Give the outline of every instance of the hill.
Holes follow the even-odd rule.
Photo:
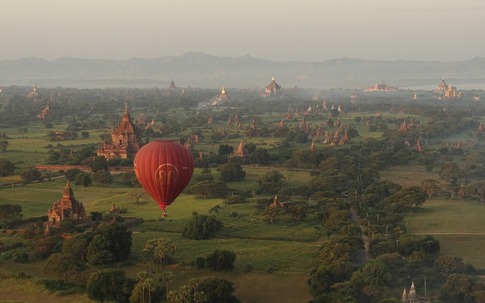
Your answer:
[[[200,53],[193,52],[178,56],[167,56],[150,59],[133,58],[124,60],[65,58],[50,61],[34,57],[0,61],[0,84],[4,86],[11,85],[23,85],[83,87],[93,88],[98,87],[165,87],[173,79],[178,86],[206,87],[211,88],[223,86],[230,87],[261,88],[269,82],[273,75],[285,89],[296,86],[307,88],[363,88],[382,81],[402,87],[416,85],[434,85],[443,77],[451,79],[454,84],[470,82],[485,82],[485,58],[479,57],[467,61],[453,62],[423,61],[386,61],[343,58],[319,62],[279,62],[246,56],[240,57],[219,57]]]

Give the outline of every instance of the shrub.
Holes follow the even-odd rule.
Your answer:
[[[236,257],[235,253],[231,251],[225,250],[215,250],[213,253],[207,256],[206,261],[207,267],[208,267],[216,271],[229,271],[233,270]]]

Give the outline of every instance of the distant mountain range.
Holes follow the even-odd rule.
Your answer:
[[[173,78],[176,85],[180,87],[220,88],[222,86],[238,88],[261,88],[270,82],[272,77],[284,88],[291,88],[297,86],[301,88],[362,88],[381,82],[394,86],[403,87],[438,84],[443,76],[454,84],[475,82],[476,83],[485,83],[485,57],[478,57],[468,61],[452,62],[424,61],[386,61],[343,58],[319,62],[278,62],[246,56],[240,57],[221,57],[192,52],[179,56],[168,56],[150,59],[133,58],[126,60],[111,60],[64,58],[50,61],[34,57],[12,60],[0,60],[0,85],[24,85],[78,87],[152,87],[165,88]]]

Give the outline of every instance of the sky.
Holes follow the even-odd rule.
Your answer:
[[[67,57],[76,58],[104,59],[155,58],[166,56],[179,56],[189,52],[200,52],[217,56],[236,57],[248,55],[254,57],[277,61],[322,61],[344,57],[381,60],[462,61],[485,56],[485,1],[481,0],[263,0],[44,0],[2,0],[0,23],[0,60],[10,60],[33,56],[49,60]]]

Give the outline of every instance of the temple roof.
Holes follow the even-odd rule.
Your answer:
[[[276,83],[275,81],[275,77],[272,77],[272,80],[266,87],[267,90],[277,90],[281,89],[281,86]]]

